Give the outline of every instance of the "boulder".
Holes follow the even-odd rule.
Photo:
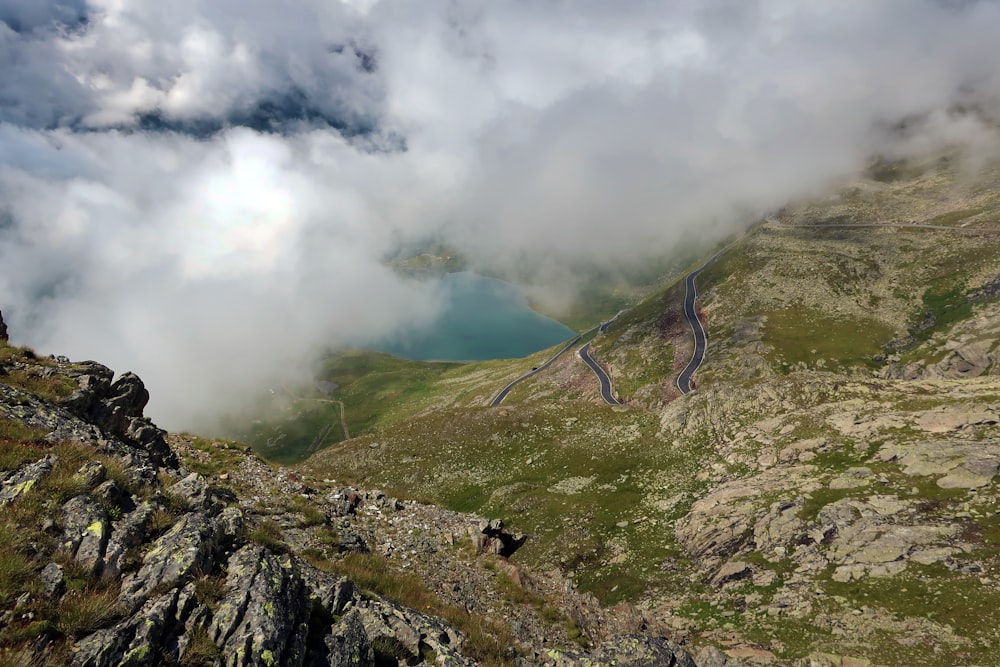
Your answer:
[[[104,465],[100,461],[93,460],[84,464],[74,476],[75,480],[79,481],[88,489],[92,489],[102,482],[106,479],[107,471]]]
[[[698,652],[695,661],[698,667],[744,667],[744,663],[728,656],[719,649],[713,646],[706,646]]]
[[[113,371],[95,362],[88,361],[71,365],[67,372],[77,383],[77,389],[59,403],[78,417],[96,426],[103,431],[147,452],[156,464],[176,468],[178,464],[176,456],[166,443],[165,432],[143,416],[143,411],[149,399],[149,394],[140,378],[129,371],[112,383]]]
[[[99,630],[74,645],[72,663],[74,667],[117,667],[121,665],[132,667],[142,667],[162,664],[160,650],[165,638],[173,631],[179,590],[174,589],[148,602],[131,617],[109,628]]]
[[[490,552],[503,557],[509,557],[526,542],[526,536],[519,534],[512,534],[506,531],[502,520],[498,519],[490,520],[483,519],[478,526],[478,533],[473,533],[473,540],[478,550]]]
[[[0,507],[5,506],[21,495],[29,491],[37,484],[39,480],[51,471],[54,464],[58,459],[54,456],[49,455],[44,458],[9,472],[0,472]]]
[[[190,509],[203,510],[213,515],[219,514],[227,505],[236,501],[235,495],[225,489],[210,486],[202,475],[192,472],[186,477],[175,483],[167,489],[167,493],[185,503]]]
[[[63,527],[62,548],[90,572],[96,572],[100,567],[109,535],[109,528],[105,511],[87,495],[79,495],[66,502],[62,508],[60,523]]]
[[[351,609],[341,619],[324,639],[325,655],[316,655],[306,664],[310,667],[354,667],[358,665],[366,665],[375,664],[375,656],[365,630],[360,612],[356,609]]]
[[[39,574],[39,580],[41,581],[43,590],[47,595],[55,597],[61,595],[65,587],[65,580],[62,566],[52,562],[45,566]]]
[[[219,604],[208,633],[215,643],[223,649],[224,663],[227,667],[270,667],[274,665],[302,665],[305,656],[308,631],[309,607],[301,603],[306,597],[306,587],[296,560],[288,555],[279,556],[258,545],[247,545],[235,552],[228,560],[225,596]]]
[[[113,523],[111,536],[106,549],[102,576],[109,579],[116,579],[120,577],[125,558],[129,551],[140,546],[147,539],[147,527],[154,510],[151,504],[144,502]]]
[[[549,657],[558,667],[595,667],[599,666],[632,667],[698,667],[693,658],[676,643],[664,637],[654,637],[646,635],[620,635],[611,638],[601,644],[592,655],[588,656],[569,652],[551,651]]]
[[[207,573],[212,571],[215,557],[219,547],[219,527],[216,521],[204,513],[185,514],[170,530],[158,539],[146,554],[139,572],[124,579],[118,601],[127,609],[134,610],[144,603],[151,592],[157,588],[173,586],[196,573]]]
[[[434,652],[438,657],[439,664],[452,665],[456,667],[471,666],[475,663],[458,652],[464,641],[464,637],[454,629],[439,619],[383,599],[373,599],[358,607],[368,639],[376,653],[376,661],[391,654],[402,661],[416,661],[429,650]]]
[[[85,361],[74,364],[65,371],[77,384],[77,388],[67,397],[59,401],[61,405],[80,418],[87,419],[99,401],[107,396],[113,377],[113,371],[105,366],[94,361]]]
[[[713,586],[720,587],[729,583],[749,578],[753,575],[753,570],[747,563],[740,561],[729,561],[722,565],[713,578],[711,582]]]

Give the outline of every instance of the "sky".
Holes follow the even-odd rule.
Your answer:
[[[997,153],[1000,112],[1000,2],[993,0],[704,0],[595,2],[332,0],[0,0],[0,306],[15,341],[47,352],[97,359],[119,371],[135,370],[152,390],[149,415],[171,429],[200,428],[212,415],[244,404],[250,394],[303,370],[316,353],[331,346],[357,345],[432,322],[443,303],[435,284],[410,282],[386,268],[385,258],[424,238],[444,239],[476,262],[533,268],[526,279],[564,294],[577,266],[621,267],[661,254],[692,234],[712,242],[793,199],[814,196],[861,174],[874,156],[902,157],[956,147],[982,157]]]

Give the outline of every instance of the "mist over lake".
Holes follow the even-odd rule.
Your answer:
[[[541,315],[531,310],[525,297],[517,287],[501,280],[485,277],[472,272],[458,272],[444,275],[441,279],[446,295],[447,304],[439,319],[431,326],[374,345],[375,349],[409,359],[421,360],[467,361],[522,357],[573,337],[575,332],[559,322]]]

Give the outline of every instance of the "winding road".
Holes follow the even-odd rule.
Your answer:
[[[685,282],[686,291],[684,306],[684,313],[692,332],[695,344],[691,359],[679,375],[677,379],[677,385],[682,394],[689,394],[692,390],[691,378],[704,361],[707,348],[707,336],[695,309],[697,294],[696,277],[705,269],[729,247],[727,246],[708,259],[699,267],[687,275]]]
[[[697,291],[696,278],[705,269],[733,244],[730,244],[712,256],[685,277],[685,289],[684,313],[694,339],[694,348],[691,359],[678,376],[676,383],[682,394],[689,394],[693,390],[692,378],[704,361],[707,350],[707,336],[696,310]],[[861,228],[886,227],[942,230],[975,233],[1000,233],[997,229],[967,228],[927,224],[887,223],[836,224],[817,225],[811,224],[790,225],[781,223],[772,217],[766,217],[765,222],[782,229],[808,228]],[[601,395],[606,404],[621,405],[614,395],[610,377],[590,354],[590,342],[578,349],[578,355],[592,370],[600,382]],[[582,334],[572,340],[544,364],[517,378],[501,391],[491,403],[491,407],[499,406],[514,386],[546,369],[582,338]],[[611,323],[626,311],[623,310],[598,327],[598,333],[603,333]]]
[[[589,353],[590,343],[587,343],[578,350],[578,355],[591,369],[597,377],[600,383],[600,390],[603,400],[610,405],[620,405],[621,403],[614,397],[611,380],[609,376],[592,357]]]
[[[551,358],[543,364],[537,367],[514,380],[503,389],[493,400],[490,404],[490,407],[496,407],[500,405],[514,387],[519,383],[543,371],[579,341],[583,335],[578,335],[570,341]]]

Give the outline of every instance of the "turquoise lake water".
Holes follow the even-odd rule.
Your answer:
[[[446,295],[447,304],[440,318],[428,329],[410,333],[407,337],[391,340],[375,346],[377,350],[413,360],[469,361],[502,358],[519,358],[571,338],[577,334],[564,325],[531,310],[523,294],[515,286],[500,280],[489,278],[470,272],[449,273],[441,278]]]

